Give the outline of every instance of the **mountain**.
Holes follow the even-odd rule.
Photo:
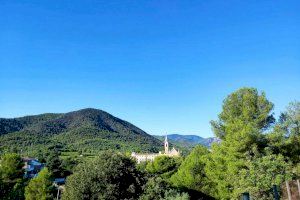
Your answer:
[[[215,137],[204,138],[196,135],[188,135],[174,134],[171,134],[167,135],[169,141],[176,146],[181,147],[193,147],[198,144],[200,144],[209,147],[215,142],[220,142],[220,139],[219,139]],[[164,136],[154,136],[162,141],[164,140]]]
[[[123,151],[129,151],[158,152],[162,147],[162,142],[130,123],[113,116],[105,111],[89,108],[67,113],[62,113],[56,114],[50,113],[38,115],[7,119],[5,118],[0,118],[0,151],[11,150],[27,152],[36,151],[47,148],[55,148],[64,151],[80,151],[94,153],[103,150],[109,149]]]

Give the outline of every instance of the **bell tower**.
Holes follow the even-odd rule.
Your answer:
[[[167,138],[167,134],[165,137],[164,146],[165,150],[165,154],[169,154],[169,144]]]

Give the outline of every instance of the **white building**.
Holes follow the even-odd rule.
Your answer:
[[[169,144],[166,135],[164,143],[164,148],[165,152],[163,154],[162,152],[156,153],[144,153],[140,154],[138,153],[132,152],[131,156],[137,160],[137,164],[138,163],[149,161],[151,162],[154,161],[155,157],[164,155],[165,156],[173,157],[174,156],[180,156],[180,152],[173,147],[171,151],[169,151]]]

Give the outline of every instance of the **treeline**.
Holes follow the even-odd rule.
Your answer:
[[[55,148],[62,152],[65,151],[79,151],[85,153],[89,153],[96,154],[102,151],[111,149],[123,152],[144,152],[142,151],[151,152],[155,152],[159,150],[162,145],[158,142],[154,142],[142,136],[129,134],[130,133],[115,133],[101,130],[91,127],[81,127],[79,128],[73,129],[67,132],[54,135],[44,135],[32,133],[28,131],[15,132],[0,136],[0,153],[13,152],[25,155],[35,155],[36,153],[49,148]]]
[[[285,111],[281,113],[280,117],[276,120],[273,113],[274,106],[266,97],[264,93],[259,93],[255,88],[242,88],[231,94],[224,100],[221,112],[216,120],[211,122],[215,135],[221,139],[220,144],[214,144],[211,149],[200,146],[196,146],[186,158],[161,156],[156,158],[154,162],[137,164],[129,157],[123,154],[109,151],[104,151],[95,158],[70,163],[70,168],[62,198],[66,200],[97,199],[125,199],[152,200],[175,199],[179,200],[196,199],[239,199],[242,193],[248,192],[253,200],[274,199],[272,190],[273,185],[281,186],[285,181],[299,178],[300,170],[300,102],[291,102]],[[24,184],[25,199],[53,199],[53,191],[49,183],[54,172],[55,166],[63,166],[56,171],[62,176],[67,176],[64,172],[67,168],[60,164],[47,165],[48,171],[41,173],[35,178]],[[19,172],[7,174],[8,167],[4,168],[5,157],[2,156],[0,171],[1,183],[12,184],[6,191],[10,190],[17,194],[22,194],[22,188],[18,184],[18,180],[13,174],[20,174]],[[44,195],[31,198],[29,194],[35,194]],[[48,188],[47,190],[36,192],[41,188]],[[42,187],[31,186],[36,185],[45,184]],[[16,170],[20,165],[14,164]],[[12,176],[11,180],[6,178]],[[29,184],[34,181],[34,184]]]

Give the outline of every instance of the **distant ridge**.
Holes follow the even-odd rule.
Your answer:
[[[167,136],[171,143],[172,143],[175,145],[185,147],[193,147],[198,144],[200,144],[207,147],[211,147],[212,144],[216,142],[217,143],[221,142],[219,141],[221,140],[215,137],[204,138],[196,135],[190,135],[172,134],[168,134]],[[157,139],[163,140],[164,136],[160,136],[156,135],[153,137],[159,138]]]
[[[55,146],[63,150],[72,151],[80,151],[95,152],[108,149],[124,151],[159,151],[161,147],[161,142],[157,139],[130,123],[120,119],[104,111],[90,108],[80,110],[66,113],[60,113],[58,114],[52,113],[21,117],[19,118],[0,118],[0,151],[5,149],[14,148],[27,151],[39,148],[45,146],[44,148],[51,146]]]

